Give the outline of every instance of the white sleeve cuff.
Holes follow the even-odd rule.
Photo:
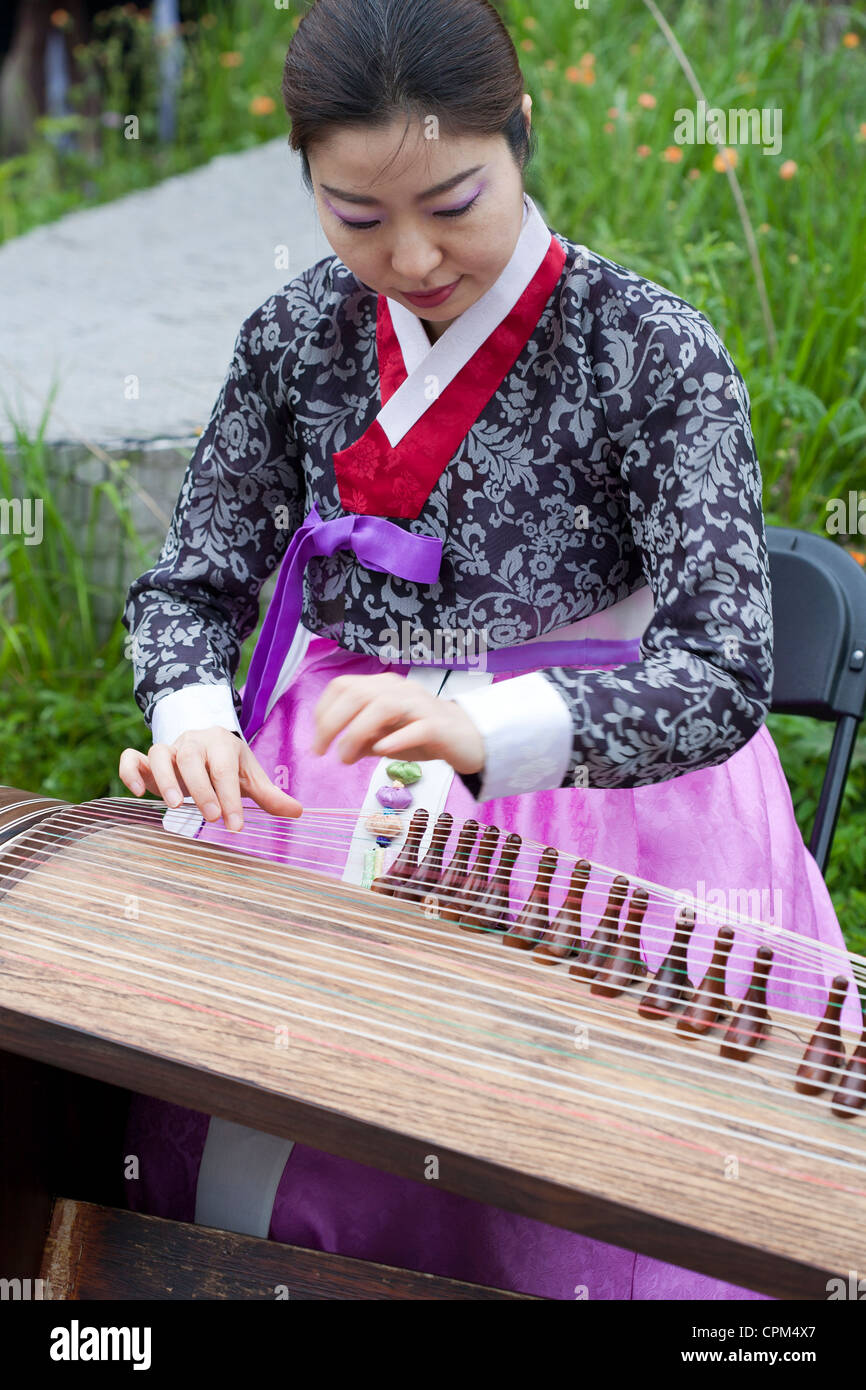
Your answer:
[[[193,684],[167,694],[158,699],[153,710],[151,733],[153,743],[171,744],[185,731],[219,726],[238,733],[242,732],[234,707],[232,688],[227,682],[217,684]]]
[[[465,710],[481,733],[485,750],[485,761],[478,801],[559,787],[563,784],[572,754],[573,728],[571,713],[564,697],[539,671],[451,697]]]

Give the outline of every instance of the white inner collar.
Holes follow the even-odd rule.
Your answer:
[[[430,343],[420,317],[390,297],[387,301],[408,376],[381,411],[377,419],[393,448],[397,444],[511,311],[540,267],[550,247],[551,234],[532,199],[524,193],[524,212],[522,229],[512,256],[496,281],[478,300],[454,320],[435,343]],[[436,392],[430,392],[431,376],[435,380]]]

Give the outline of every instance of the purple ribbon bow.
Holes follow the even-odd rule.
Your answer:
[[[250,740],[263,724],[270,694],[275,687],[287,652],[300,622],[303,603],[303,582],[306,566],[312,558],[329,556],[341,549],[353,550],[363,567],[421,584],[433,584],[439,576],[443,546],[442,540],[408,532],[396,524],[374,515],[354,514],[323,521],[314,505],[291,541],[283,558],[276,588],[251,661],[242,699],[241,723],[245,739]]]

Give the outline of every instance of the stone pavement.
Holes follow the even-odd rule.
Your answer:
[[[274,291],[331,250],[319,225],[313,199],[302,184],[299,159],[282,138],[240,153],[220,156],[204,166],[102,206],[75,212],[0,246],[0,443],[15,439],[8,417],[9,407],[33,434],[56,378],[59,389],[45,435],[52,444],[93,442],[114,453],[128,445],[189,444],[206,424],[230,360],[235,336],[244,318]],[[288,247],[289,265],[275,265],[279,247]]]

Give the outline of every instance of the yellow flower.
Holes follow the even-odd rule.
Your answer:
[[[725,147],[722,151],[714,156],[713,165],[714,169],[718,172],[724,172],[728,169],[736,168],[738,161],[738,155],[735,149]]]
[[[249,109],[252,115],[270,115],[275,109],[275,102],[270,96],[256,96],[251,100]]]
[[[228,51],[220,54],[219,60],[221,65],[225,68],[236,68],[240,66],[243,60],[243,55],[237,51]]]
[[[842,40],[843,45],[848,48],[854,48],[860,45],[860,38],[858,34],[850,31],[844,34]]]
[[[758,232],[764,234],[770,231],[770,225],[764,222],[758,226]]]
[[[795,264],[799,262],[799,257],[797,253],[790,253],[787,259],[791,264]]]
[[[683,149],[679,146],[667,146],[661,155],[665,161],[673,163],[681,162],[683,158]]]
[[[655,108],[657,104],[656,98],[650,93],[644,92],[639,95],[637,99],[638,105],[644,108],[649,109]]]
[[[789,180],[795,176],[798,167],[795,161],[790,159],[783,162],[779,169],[779,174],[782,179]]]
[[[652,153],[651,149],[652,148],[645,144],[640,144],[637,148],[636,152],[639,158],[646,158]]]

